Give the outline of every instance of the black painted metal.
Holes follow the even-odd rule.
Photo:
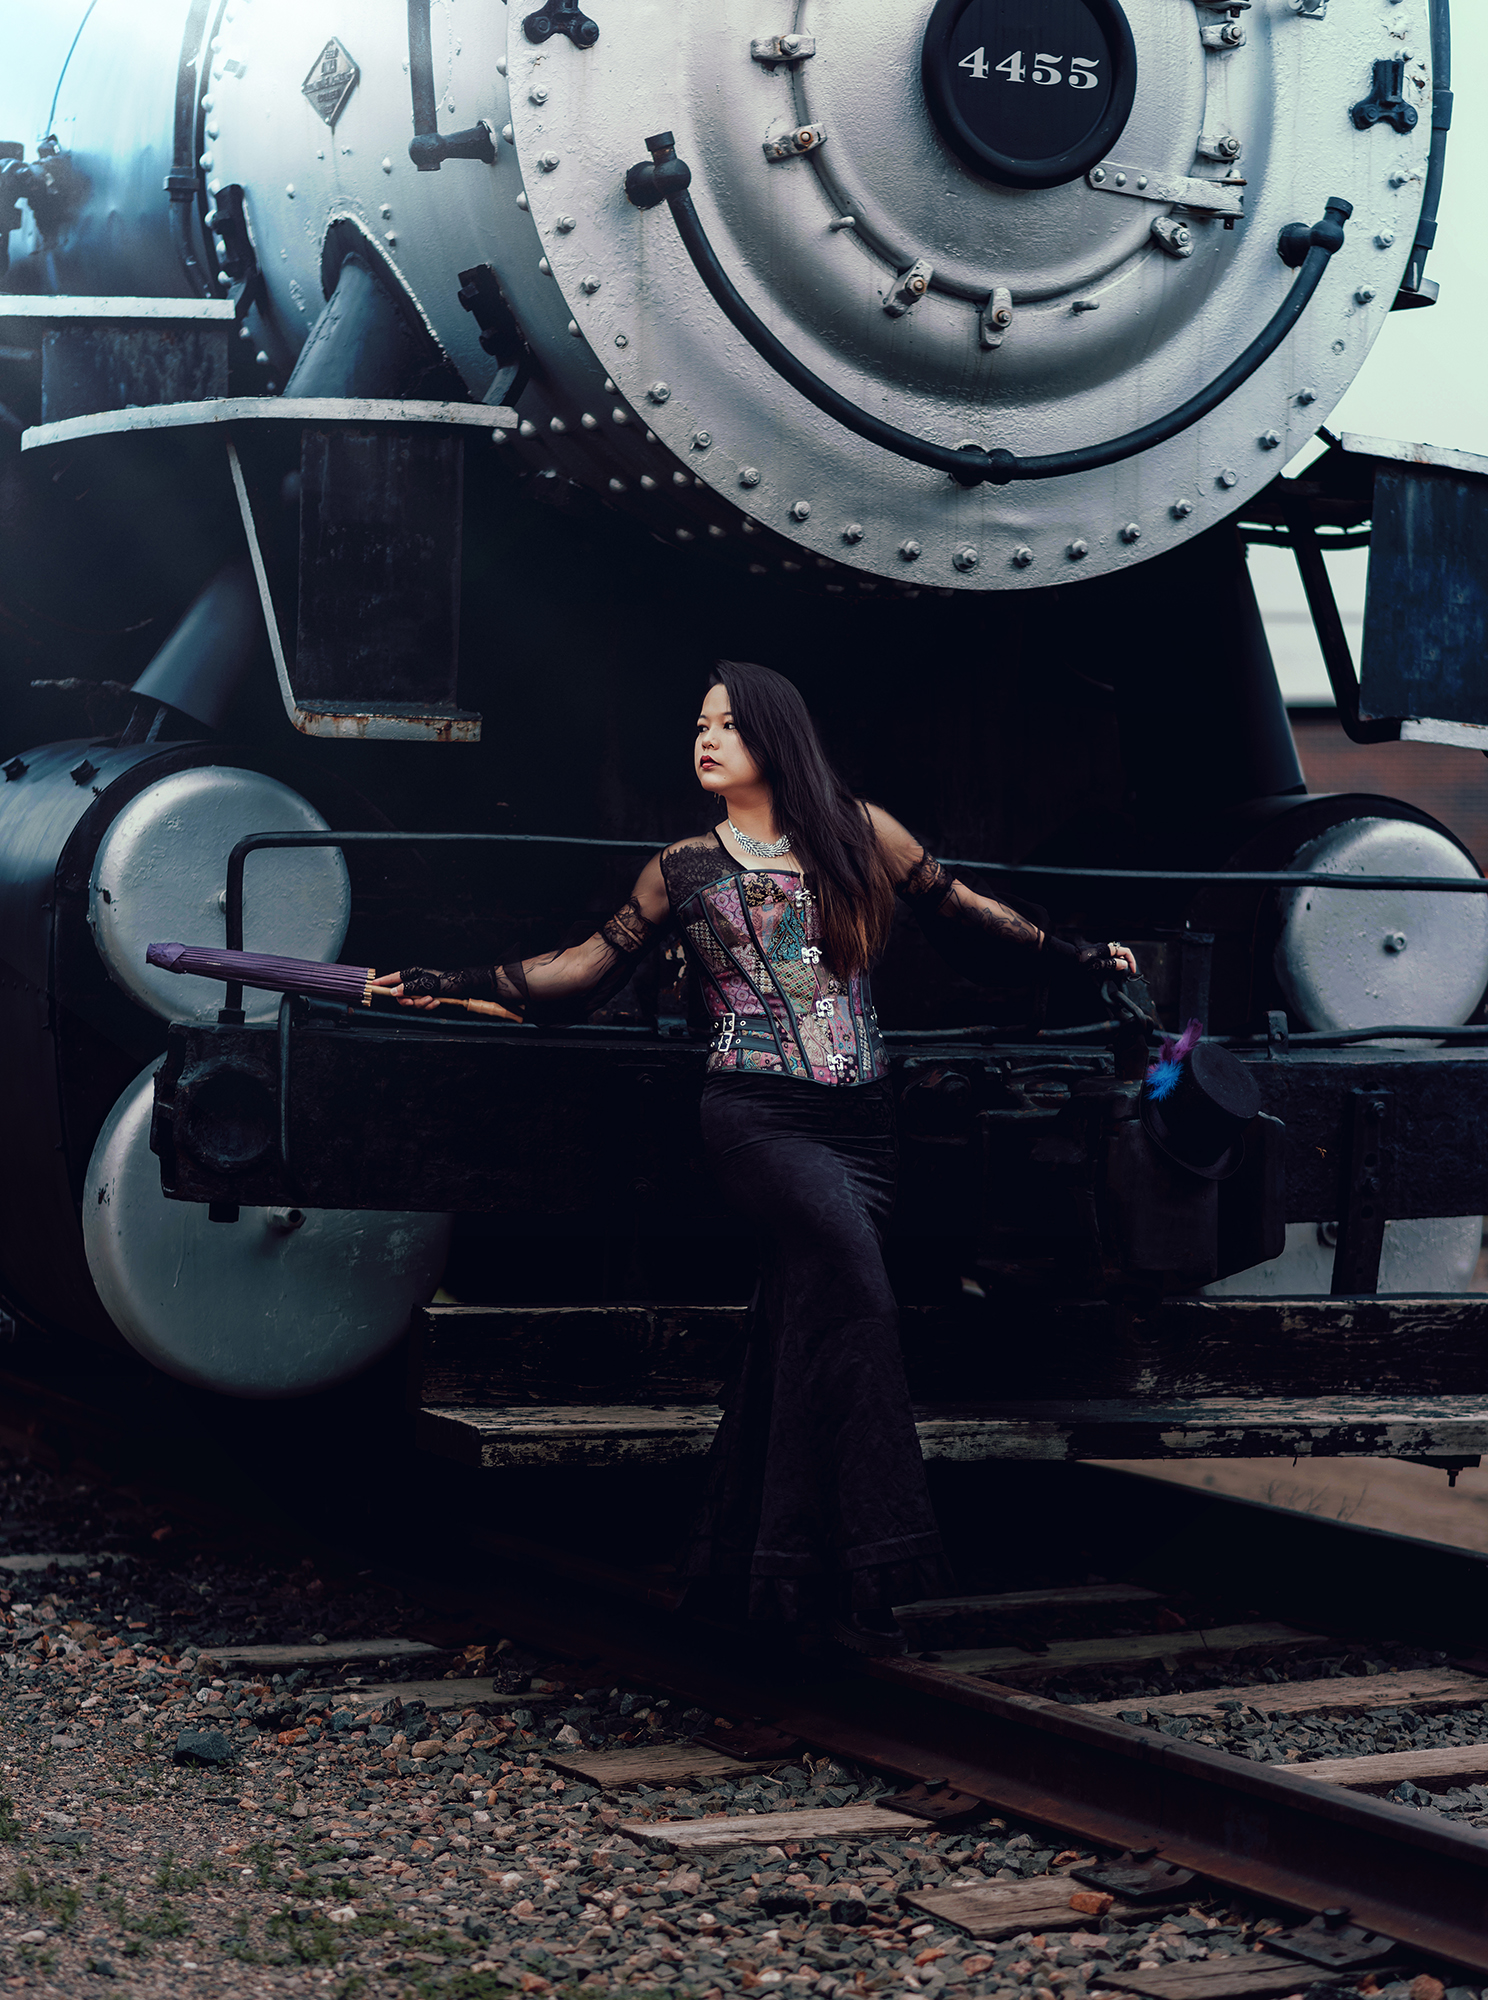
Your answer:
[[[1395,309],[1435,304],[1438,288],[1424,278],[1425,264],[1436,237],[1439,204],[1444,175],[1448,136],[1452,121],[1450,0],[1430,0],[1430,19],[1433,99],[1432,132],[1426,179],[1411,254],[1395,303]]]
[[[262,610],[250,566],[245,559],[226,565],[205,587],[134,684],[132,692],[146,700],[162,703],[209,729],[221,728],[243,683],[265,651]]]
[[[1351,1090],[1348,1105],[1347,1168],[1331,1284],[1333,1296],[1369,1295],[1377,1291],[1385,1223],[1393,1190],[1393,1124],[1394,1094],[1386,1089]]]
[[[1399,739],[1400,717],[1361,719],[1360,686],[1315,525],[1305,501],[1289,496],[1285,505],[1289,536],[1336,705],[1339,722],[1351,741],[1368,744]]]
[[[1375,462],[1375,498],[1368,595],[1360,672],[1360,701],[1367,712],[1488,726],[1488,700],[1483,687],[1482,662],[1488,651],[1488,612],[1480,582],[1488,569],[1488,479],[1475,472],[1380,461]]]
[[[1352,213],[1351,203],[1330,197],[1323,218],[1307,232],[1310,246],[1285,300],[1252,343],[1208,385],[1164,417],[1106,443],[1024,458],[1003,447],[948,446],[915,436],[863,410],[807,368],[753,311],[728,276],[710,242],[688,191],[691,173],[676,157],[671,133],[648,140],[657,191],[677,167],[687,172],[687,183],[664,195],[683,243],[703,283],[730,322],[783,379],[842,426],[896,454],[944,473],[963,486],[1066,476],[1118,463],[1176,437],[1213,411],[1260,368],[1293,329],[1316,292],[1333,254],[1344,242],[1343,224]],[[650,198],[637,200],[647,168],[644,162],[627,173],[626,191],[635,206],[653,206]]]
[[[441,134],[438,129],[438,94],[434,77],[431,25],[431,0],[408,0],[409,69],[415,137],[409,142],[408,153],[419,171],[438,171],[446,159],[471,158],[493,164],[496,156],[493,134],[486,122],[453,133]]]
[[[922,43],[921,79],[931,114],[944,139],[972,171],[1005,187],[1048,189],[1080,178],[1116,145],[1132,111],[1137,81],[1137,56],[1132,32],[1120,0],[1079,0],[1062,28],[1081,37],[1077,45],[1089,56],[1103,47],[1108,70],[1099,81],[1108,89],[1102,117],[1075,144],[1035,155],[1016,153],[980,134],[957,99],[959,81],[953,39],[969,7],[978,7],[978,0],[937,0]],[[1058,23],[1040,19],[1040,28],[1052,34]],[[1062,34],[1048,44],[1062,47]],[[998,88],[991,82],[988,97]]]

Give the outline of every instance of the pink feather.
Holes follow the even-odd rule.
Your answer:
[[[1164,1037],[1159,1054],[1159,1062],[1179,1064],[1192,1052],[1202,1038],[1204,1025],[1198,1018],[1191,1018],[1178,1038]]]

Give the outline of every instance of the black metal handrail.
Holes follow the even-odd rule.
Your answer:
[[[243,950],[243,889],[245,862],[250,853],[261,850],[384,844],[472,843],[477,844],[536,844],[657,853],[668,844],[661,840],[479,832],[414,832],[380,830],[339,832],[267,832],[250,835],[236,843],[228,858],[225,889],[226,948]],[[1213,885],[1338,888],[1352,891],[1386,889],[1471,893],[1488,891],[1488,878],[1447,878],[1416,876],[1347,876],[1316,872],[1256,871],[1186,871],[1089,868],[946,858],[943,865],[998,875]],[[219,1020],[242,1020],[242,983],[229,982]]]
[[[676,156],[674,137],[668,131],[644,141],[653,158],[629,169],[626,178],[627,197],[642,210],[665,202],[698,275],[726,317],[770,366],[811,402],[850,431],[896,454],[943,472],[962,486],[1051,478],[1094,470],[1128,459],[1172,439],[1213,411],[1269,359],[1294,327],[1316,291],[1332,257],[1344,240],[1343,226],[1353,206],[1338,196],[1327,199],[1324,217],[1315,225],[1289,224],[1281,233],[1277,251],[1298,272],[1284,300],[1257,338],[1212,382],[1169,414],[1107,443],[1023,458],[1005,448],[943,445],[911,434],[865,411],[810,370],[759,318],[733,284],[711,244],[690,196],[691,169]]]

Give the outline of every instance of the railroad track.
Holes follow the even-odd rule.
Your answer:
[[[1108,1576],[1123,1574],[1112,1556],[1126,1540],[1130,1581],[978,1596],[907,1610],[920,1657],[847,1668],[802,1661],[786,1650],[678,1615],[666,1576],[597,1558],[577,1531],[587,1510],[592,1551],[597,1489],[570,1496],[566,1514],[554,1483],[526,1486],[550,1515],[551,1537],[503,1534],[471,1511],[475,1490],[446,1468],[395,1523],[372,1503],[375,1478],[347,1493],[349,1454],[328,1450],[298,1466],[261,1467],[256,1502],[325,1522],[343,1557],[399,1582],[456,1628],[498,1630],[547,1657],[586,1658],[747,1726],[839,1756],[937,1794],[914,1805],[929,1823],[955,1807],[1011,1814],[1113,1858],[1132,1853],[1309,1920],[1333,1911],[1331,1941],[1290,1986],[1361,1977],[1389,1945],[1488,1978],[1488,1833],[1367,1792],[1421,1781],[1422,1792],[1488,1770],[1484,1744],[1300,1770],[1277,1768],[1173,1732],[1226,1715],[1232,1702],[1278,1717],[1370,1712],[1365,1702],[1470,1714],[1488,1707],[1488,1661],[1471,1657],[1486,1565],[1467,1554],[1184,1492],[1092,1468],[1058,1469],[1072,1507],[1025,1536],[1024,1558],[1048,1573],[1078,1511]],[[1208,1573],[1265,1570],[1276,1617],[1194,1627],[1166,1617],[1172,1585]],[[53,1456],[67,1438],[110,1437],[159,1470],[161,1439],[142,1411],[130,1447],[73,1386],[37,1390]],[[1411,1628],[1456,1650],[1402,1678],[1337,1674],[1347,1640]],[[249,1503],[246,1463],[219,1435],[178,1454],[195,1491],[237,1507]],[[1201,1661],[1199,1684],[1177,1692],[1081,1701],[1076,1683],[1097,1673],[1190,1678]],[[996,1927],[1001,1884],[984,1884],[940,1921]],[[653,1823],[635,1834],[650,1842],[696,1838],[694,1817],[674,1837]],[[1296,1681],[1295,1666],[1320,1655],[1335,1661],[1326,1676]],[[0,1418],[14,1437],[18,1384],[12,1381]],[[718,1837],[742,1841],[760,1836],[735,1819]],[[1293,1676],[1257,1682],[1256,1668],[1280,1662]],[[1206,1990],[1261,1998],[1252,1982]],[[494,1691],[474,1680],[458,1690],[471,1701]]]

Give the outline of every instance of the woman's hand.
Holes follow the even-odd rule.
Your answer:
[[[1134,954],[1130,948],[1118,942],[1114,941],[1099,945],[1089,945],[1079,949],[1078,960],[1080,967],[1103,977],[1125,978],[1138,975],[1138,967]]]
[[[371,989],[382,991],[396,1000],[402,1006],[427,1011],[440,1005],[436,996],[405,997],[403,987],[403,975],[400,970],[378,976],[370,982]]]

